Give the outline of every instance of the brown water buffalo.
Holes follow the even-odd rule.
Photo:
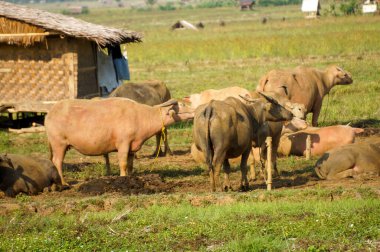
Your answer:
[[[67,148],[72,147],[84,155],[103,155],[112,152],[117,151],[121,176],[132,175],[134,153],[139,150],[144,142],[151,137],[161,131],[163,123],[166,127],[175,122],[193,118],[194,114],[193,110],[186,107],[174,100],[169,101],[154,107],[138,103],[130,99],[115,97],[111,98],[98,100],[64,100],[57,103],[52,107],[45,119],[45,126],[53,161],[57,168],[62,179],[62,183],[66,184],[62,175],[62,164]]]
[[[328,180],[339,179],[350,177],[357,178],[371,176],[380,176],[380,138],[374,141],[350,144],[336,148],[326,153],[316,162],[315,171],[319,178]]]
[[[165,102],[171,99],[171,94],[167,87],[163,82],[155,80],[139,83],[126,83],[120,86],[113,91],[108,97],[125,97],[140,103],[152,106],[160,104]],[[166,154],[173,155],[168,144],[167,131],[166,127],[163,135],[161,131],[156,135],[156,149],[153,154],[153,156],[166,156]],[[164,141],[164,151],[160,150],[160,145],[161,137]]]
[[[257,141],[257,131],[262,124],[268,120],[272,121],[291,120],[294,115],[281,106],[272,98],[263,94],[269,102],[264,102],[260,99],[255,100],[249,99],[249,102],[245,103],[238,99],[233,97],[229,97],[223,101],[212,100],[209,104],[200,105],[196,110],[194,118],[193,137],[196,148],[204,154],[209,170],[211,187],[214,192],[219,185],[219,178],[220,170],[222,165],[225,172],[225,177],[223,189],[227,190],[231,188],[229,179],[230,167],[228,159],[242,156],[240,166],[242,174],[241,183],[241,188],[244,190],[248,189],[247,166],[246,168],[247,160],[251,150],[253,142]]]
[[[20,193],[24,193],[30,195],[34,195],[42,192],[44,188],[48,187],[50,191],[52,186],[59,190],[61,189],[61,179],[56,168],[50,160],[34,158],[22,155],[10,154],[6,154],[4,155],[0,155],[0,190],[4,191],[7,196],[13,197]]]
[[[352,143],[353,143],[355,139],[355,135],[364,131],[363,129],[357,128],[353,128],[349,126],[343,125],[334,125],[336,126],[331,126],[319,128],[315,127],[310,127],[297,132],[288,134],[284,134],[281,138],[280,143],[278,149],[278,153],[285,156],[292,155],[302,156],[306,155],[306,139],[309,134],[311,138],[311,156],[319,156],[328,151],[334,148]]]
[[[342,85],[351,84],[353,81],[350,73],[337,66],[331,66],[322,71],[309,67],[299,66],[292,70],[273,70],[269,72],[261,78],[256,90],[259,91],[266,91],[274,92],[288,98],[291,102],[296,103],[304,104],[306,108],[306,113],[313,112],[312,123],[313,127],[318,125],[318,119],[321,109],[323,98],[335,85]]]

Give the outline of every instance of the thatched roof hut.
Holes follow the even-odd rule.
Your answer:
[[[99,95],[98,71],[102,66],[98,65],[97,56],[100,48],[115,47],[123,43],[140,42],[142,37],[138,32],[122,30],[89,23],[75,18],[0,1],[0,104],[13,104],[16,111],[28,111],[43,112],[47,110],[42,104],[50,104],[62,99],[87,97]]]

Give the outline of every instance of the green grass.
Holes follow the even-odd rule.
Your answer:
[[[14,199],[0,199],[1,204],[16,204],[18,208],[0,216],[0,251],[171,251],[282,251],[286,250],[307,251],[379,251],[380,231],[380,205],[378,189],[358,185],[349,187],[297,189],[293,188],[276,190],[270,193],[260,189],[245,193],[236,192],[211,194],[203,192],[138,195],[107,194],[100,196],[81,195],[66,193],[54,193],[38,197],[19,196]],[[237,8],[195,9],[185,9],[173,11],[145,11],[105,8],[90,9],[90,14],[79,17],[91,22],[144,32],[144,43],[126,45],[133,80],[159,79],[166,82],[174,98],[178,98],[210,88],[220,88],[236,85],[253,90],[262,75],[274,68],[291,68],[301,64],[323,68],[332,64],[336,64],[351,72],[354,79],[353,85],[335,87],[324,101],[320,121],[321,125],[345,124],[351,122],[361,127],[380,127],[380,35],[380,16],[324,17],[317,20],[305,20],[299,10],[299,6],[258,8],[251,12],[242,12]],[[207,184],[207,176],[200,166],[157,161],[148,164],[135,160],[137,174],[159,173],[167,182],[186,181],[199,181]],[[43,157],[49,157],[45,134],[14,135],[0,130],[0,152],[27,154]],[[89,180],[101,177],[103,173],[103,162],[101,158],[93,160],[70,150],[66,158],[65,176],[70,180]],[[192,141],[191,122],[170,126],[169,139],[173,150],[189,148]],[[308,161],[298,158],[279,159],[279,169],[288,173],[299,174],[311,172],[315,159]],[[207,28],[198,32],[186,31],[170,31],[170,26],[181,18],[194,23],[202,21]],[[145,145],[144,153],[154,152],[155,140],[151,138]],[[126,218],[119,221],[111,221],[128,210]],[[118,174],[117,163],[112,163],[113,174]],[[263,16],[268,17],[267,25],[260,24]],[[218,25],[220,20],[227,22],[225,28]],[[233,175],[238,177],[235,167]]]
[[[242,12],[235,8],[202,9],[190,10],[186,9],[169,12],[152,11],[143,12],[121,9],[104,10],[97,9],[82,18],[93,22],[136,30],[141,32],[145,35],[143,43],[128,45],[124,48],[128,51],[132,80],[159,79],[165,81],[171,90],[173,97],[178,98],[210,88],[221,88],[236,85],[253,90],[262,75],[274,68],[290,68],[303,64],[320,68],[333,64],[337,64],[352,73],[354,80],[352,85],[345,87],[336,87],[331,91],[329,104],[325,99],[321,117],[322,125],[353,122],[360,125],[363,121],[374,119],[371,124],[366,126],[379,127],[380,111],[379,87],[380,71],[380,37],[378,33],[380,29],[380,16],[326,17],[316,20],[304,20],[297,5],[275,8],[259,8],[251,12]],[[194,23],[202,21],[207,28],[198,32],[190,31],[170,31],[170,26],[179,19],[185,19]],[[260,21],[263,16],[269,17],[267,24],[263,25]],[[224,27],[219,26],[219,20],[223,20],[228,24]],[[282,17],[287,18],[283,22]]]
[[[183,251],[206,250],[212,247],[217,251],[273,251],[317,249],[322,250],[348,250],[376,249],[374,244],[380,237],[379,226],[380,202],[370,197],[365,197],[360,200],[345,198],[338,201],[329,201],[330,196],[311,197],[308,191],[295,193],[291,192],[284,192],[292,196],[310,197],[308,201],[289,200],[289,197],[276,193],[265,193],[266,199],[258,203],[259,193],[241,194],[215,194],[210,199],[233,198],[233,203],[215,204],[208,202],[209,197],[199,206],[193,206],[190,202],[196,196],[190,195],[181,195],[161,196],[154,200],[148,196],[132,196],[119,202],[114,209],[107,211],[88,211],[89,206],[95,207],[103,205],[106,198],[76,202],[75,207],[69,215],[64,212],[64,203],[61,211],[42,217],[37,214],[20,211],[12,216],[0,216],[0,230],[3,235],[0,249],[7,251],[31,250],[38,251],[54,248],[55,251],[65,251],[69,250],[82,251],[97,250],[112,251]],[[115,217],[124,213],[128,213],[125,218],[119,221],[113,221]],[[339,192],[325,192],[321,189],[318,193],[339,195]]]

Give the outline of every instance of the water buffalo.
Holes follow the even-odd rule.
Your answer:
[[[267,168],[267,146],[265,141],[268,136],[272,137],[272,166],[275,172],[275,176],[279,174],[277,167],[277,150],[282,132],[288,130],[293,129],[302,129],[307,127],[307,122],[298,118],[303,118],[303,113],[305,108],[302,104],[292,103],[286,99],[275,93],[270,94],[278,101],[288,110],[293,113],[293,119],[289,122],[285,122],[281,121],[279,122],[269,121],[260,126],[257,132],[257,141],[253,143],[252,153],[254,157],[251,159],[250,172],[250,178],[254,181],[256,177],[255,170],[255,163],[263,161]],[[259,98],[258,93],[254,92],[251,92],[251,98]]]
[[[50,160],[34,158],[22,155],[10,154],[2,154],[0,157],[0,190],[4,191],[7,196],[13,197],[20,193],[26,193],[24,194],[34,195],[42,191],[47,186],[50,190],[52,186],[59,190],[61,189],[61,179],[56,168]]]
[[[257,133],[258,137],[257,143],[253,146],[252,150],[253,158],[251,159],[250,170],[250,179],[254,180],[256,179],[255,168],[255,163],[264,162],[267,168],[267,146],[265,141],[268,136],[272,137],[272,150],[271,154],[272,158],[272,166],[274,170],[274,175],[277,176],[279,175],[277,164],[278,149],[280,142],[282,132],[296,129],[297,130],[301,130],[307,127],[306,121],[297,118],[293,118],[290,122],[275,122],[269,121],[263,124],[259,129]]]
[[[327,152],[316,162],[315,171],[319,178],[329,180],[346,178],[347,177],[360,178],[358,177],[376,176],[380,176],[380,139],[378,139],[373,141],[351,144],[339,147]]]
[[[331,126],[319,128],[315,127],[311,127],[292,133],[288,134],[284,134],[281,138],[278,150],[279,153],[286,156],[291,155],[304,156],[306,152],[306,139],[309,134],[311,138],[311,156],[319,156],[328,151],[334,148],[352,143],[355,141],[355,135],[364,131],[363,129],[357,128],[353,128],[349,126],[343,125],[334,125],[336,126]]]
[[[64,180],[62,174],[62,163],[66,152],[69,147],[72,147],[84,155],[103,155],[112,152],[117,151],[121,176],[132,175],[134,152],[139,150],[145,141],[162,130],[163,125],[167,126],[175,122],[193,118],[194,114],[193,110],[186,107],[174,100],[169,101],[154,107],[138,103],[130,99],[115,97],[111,98],[98,100],[63,100],[55,104],[48,113],[45,119],[45,126],[53,162],[57,168],[63,184],[67,185]]]
[[[120,86],[113,91],[108,97],[125,97],[140,103],[152,106],[160,104],[165,102],[171,99],[171,95],[169,90],[163,82],[155,80],[139,83],[126,83]],[[168,144],[167,131],[165,127],[164,134],[160,130],[160,132],[156,134],[156,148],[152,156],[166,156],[166,154],[173,155]],[[164,144],[164,151],[160,151],[160,143],[162,137]],[[110,162],[107,159],[106,163]]]
[[[294,119],[288,123],[284,125],[278,121],[276,125],[274,123],[276,122],[265,122],[263,126],[260,127],[257,133],[259,135],[258,140],[260,139],[261,147],[252,147],[252,151],[248,159],[248,163],[250,164],[250,177],[252,180],[256,180],[255,168],[255,164],[263,160],[266,162],[266,157],[267,149],[264,143],[267,136],[272,136],[272,166],[275,170],[275,174],[278,174],[277,166],[276,162],[277,158],[277,153],[276,149],[278,144],[276,139],[280,139],[280,136],[277,137],[276,133],[281,133],[281,128],[286,131],[289,128],[295,129],[296,128],[302,129],[306,125],[304,121],[296,118],[292,118]],[[191,147],[191,154],[194,160],[199,163],[205,163],[206,159],[203,153],[197,149],[194,142]],[[229,159],[230,164],[237,164],[241,162],[241,157]],[[279,129],[268,129],[269,124],[273,124],[274,126],[280,126]],[[298,124],[298,120],[300,120],[300,124]]]
[[[228,159],[242,156],[240,165],[242,174],[241,183],[241,188],[244,190],[248,189],[247,166],[246,168],[247,160],[251,150],[253,142],[257,141],[257,130],[266,120],[273,121],[291,120],[293,116],[291,112],[288,111],[277,103],[272,97],[262,94],[269,102],[264,102],[260,99],[253,100],[245,97],[247,104],[238,99],[233,97],[229,97],[223,101],[212,100],[210,103],[199,106],[195,111],[193,133],[194,144],[199,151],[203,152],[209,169],[211,188],[214,192],[219,185],[219,178],[220,170],[222,165],[225,172],[225,177],[223,189],[227,190],[231,188],[229,179],[230,167]]]
[[[353,81],[350,73],[337,66],[331,66],[322,71],[309,67],[299,66],[292,70],[273,70],[269,72],[261,78],[256,90],[261,92],[266,91],[274,92],[288,98],[291,102],[296,103],[304,104],[306,108],[306,113],[313,112],[312,123],[313,127],[318,125],[318,118],[320,113],[323,99],[335,85],[342,85],[351,84]]]
[[[209,103],[212,100],[223,100],[229,97],[234,97],[242,100],[243,101],[240,97],[241,96],[251,96],[250,92],[246,89],[236,86],[231,86],[233,87],[229,87],[217,90],[215,89],[211,89],[205,90],[200,93],[192,94],[189,96],[183,98],[184,102],[189,102],[191,107],[195,109],[199,106],[203,104]]]
[[[205,90],[200,93],[194,94],[183,98],[183,101],[189,103],[192,108],[196,109],[200,105],[208,103],[212,100],[223,100],[229,97],[234,97],[244,101],[241,97],[245,97],[258,98],[256,92],[251,92],[246,89],[236,86],[234,86],[225,88],[216,90],[217,89],[211,89]],[[305,119],[306,109],[303,104],[292,103],[286,98],[278,94],[275,98],[279,103],[293,113],[294,116],[301,119]]]

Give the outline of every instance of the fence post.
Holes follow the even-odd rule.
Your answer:
[[[272,137],[268,137],[266,138],[267,150],[267,189],[269,192],[272,188]]]
[[[311,156],[311,136],[309,135],[307,135],[306,142],[306,160],[310,160]]]

